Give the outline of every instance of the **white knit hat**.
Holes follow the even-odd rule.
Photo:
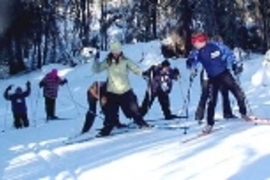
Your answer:
[[[120,53],[122,51],[122,47],[120,42],[118,41],[114,41],[112,42],[111,42],[109,46],[110,46],[110,51],[113,53]]]

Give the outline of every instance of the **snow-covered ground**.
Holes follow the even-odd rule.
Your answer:
[[[200,179],[261,180],[270,179],[270,172],[268,168],[270,161],[268,142],[270,138],[270,126],[254,125],[235,120],[221,120],[216,122],[216,127],[223,127],[220,131],[187,143],[182,143],[185,139],[195,136],[202,128],[193,119],[200,92],[198,77],[194,82],[191,89],[191,100],[189,108],[190,120],[176,120],[169,123],[190,127],[185,136],[182,129],[163,129],[139,130],[106,138],[101,138],[78,144],[64,146],[62,142],[69,137],[79,133],[82,127],[87,106],[86,95],[86,90],[94,80],[105,80],[106,74],[94,75],[91,71],[91,63],[72,68],[56,65],[45,66],[42,70],[18,77],[0,81],[3,92],[6,87],[11,84],[24,87],[27,80],[31,81],[33,87],[31,96],[27,100],[31,127],[27,129],[16,130],[12,128],[12,115],[10,111],[10,104],[0,97],[0,128],[2,132],[0,136],[0,166],[1,180],[34,180],[38,179],[49,180],[90,180],[101,180],[114,179],[129,180],[133,179],[158,180]],[[262,57],[258,55],[245,62],[244,66],[245,70],[241,77],[241,84],[247,96],[249,106],[254,114],[264,117],[270,117],[269,105],[270,101],[270,93],[267,86],[256,86],[251,83],[252,75],[260,68]],[[69,81],[68,85],[61,86],[57,104],[57,116],[66,117],[71,119],[45,123],[44,102],[41,91],[38,87],[39,80],[53,68],[58,68],[62,77],[66,77]],[[124,51],[126,55],[136,62],[140,61],[143,53],[146,59],[139,65],[144,69],[162,60],[156,41],[150,43],[125,46]],[[189,74],[185,67],[185,60],[171,60],[172,64],[180,69],[182,77],[179,82],[175,82],[171,96],[171,108],[174,113],[178,113],[181,109],[189,86]],[[131,74],[132,84],[140,102],[142,101],[147,83],[140,77]],[[159,105],[155,102],[145,119],[158,119],[162,117]],[[102,120],[97,118],[93,127],[87,136],[93,136],[97,133],[96,128],[101,128]],[[220,105],[217,105],[216,119],[221,119],[222,115]],[[232,103],[235,114],[238,114],[236,101],[232,97]],[[121,113],[121,122],[129,123],[129,120],[124,118]],[[157,120],[148,123],[156,124],[161,122]],[[105,51],[102,56],[106,55]]]

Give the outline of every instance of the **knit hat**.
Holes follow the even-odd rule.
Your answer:
[[[57,69],[52,69],[50,73],[46,74],[51,78],[54,78],[58,76],[58,73]]]
[[[162,67],[166,67],[170,66],[170,62],[166,59],[167,60],[164,60],[161,64]]]
[[[16,94],[18,94],[22,93],[22,88],[21,87],[17,87],[15,91]]]
[[[120,53],[122,51],[122,47],[120,42],[118,41],[114,41],[112,42],[111,42],[109,46],[110,46],[110,51],[113,53]]]
[[[192,34],[191,40],[192,44],[196,43],[197,42],[203,42],[207,41],[208,38],[207,38],[206,34],[202,33],[197,33],[193,35]]]

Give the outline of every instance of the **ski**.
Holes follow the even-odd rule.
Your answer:
[[[150,122],[160,121],[171,122],[177,119],[186,119],[189,117],[185,116],[177,116],[175,117],[171,118],[173,119],[166,119],[163,117],[157,118],[153,119],[155,118],[151,119],[145,119],[145,121]]]
[[[206,133],[202,132],[198,134],[196,134],[196,135],[186,139],[180,142],[184,144],[200,138],[205,136],[210,135],[213,133],[214,133],[224,128],[220,127],[217,127],[219,128],[214,128],[210,133]]]
[[[116,130],[111,132],[110,135],[106,136],[96,136],[98,135],[83,137],[82,138],[83,134],[68,138],[67,140],[62,143],[65,145],[70,145],[83,143],[91,140],[102,138],[108,138],[112,137],[116,135],[125,134],[123,133],[134,132],[132,131],[137,129],[121,128],[123,129],[118,129]]]
[[[254,123],[256,125],[270,125],[270,119],[260,118],[257,117],[253,118],[249,120],[245,121],[248,123]]]

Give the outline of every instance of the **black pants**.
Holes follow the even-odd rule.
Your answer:
[[[28,127],[29,125],[29,121],[27,115],[27,113],[14,113],[13,111],[14,123],[14,127],[18,129],[19,128]]]
[[[204,117],[204,115],[206,104],[209,98],[210,83],[209,79],[204,79],[204,72],[202,72],[201,75],[201,84],[202,92],[200,98],[195,115],[195,119],[198,120],[202,120]],[[229,94],[229,89],[226,87],[221,85],[220,87],[220,91],[222,96],[223,117],[233,116],[232,110],[230,105]]]
[[[94,122],[95,118],[97,115],[96,110],[97,112],[97,106],[98,100],[94,97],[88,92],[87,93],[88,106],[89,108],[85,116],[85,121],[82,129],[82,133],[84,133],[88,132],[91,128]],[[119,114],[117,111],[117,118],[115,122],[114,126],[119,126],[120,124],[119,118]],[[105,113],[104,106],[101,105],[101,103],[100,103],[101,109],[103,113]],[[104,120],[104,127],[105,125],[106,124]]]
[[[162,90],[158,90],[157,92],[153,93],[146,91],[144,99],[142,105],[140,109],[141,113],[142,116],[146,116],[145,115],[151,107],[156,97],[157,97],[162,110],[165,117],[166,118],[171,116],[170,103],[169,97],[168,93],[163,92]]]
[[[247,112],[245,102],[245,95],[238,84],[237,85],[236,81],[228,70],[227,70],[215,77],[210,79],[210,91],[209,95],[210,95],[208,103],[207,116],[207,121],[208,125],[214,125],[214,121],[215,109],[217,101],[217,97],[219,89],[223,86],[229,90],[233,95],[236,99],[238,104],[240,114],[242,115],[246,115]]]
[[[45,97],[45,107],[47,118],[47,119],[54,118],[55,116],[55,108],[56,100],[55,98]]]
[[[110,133],[114,126],[117,122],[118,117],[118,113],[120,106],[123,111],[123,112],[128,113],[130,117],[132,117],[137,125],[142,126],[146,126],[147,124],[143,119],[140,113],[136,95],[134,94],[132,90],[130,90],[123,94],[116,94],[108,92],[107,93],[107,102],[104,109],[105,113],[105,122],[104,127],[101,131],[101,134],[106,135],[110,134]]]

